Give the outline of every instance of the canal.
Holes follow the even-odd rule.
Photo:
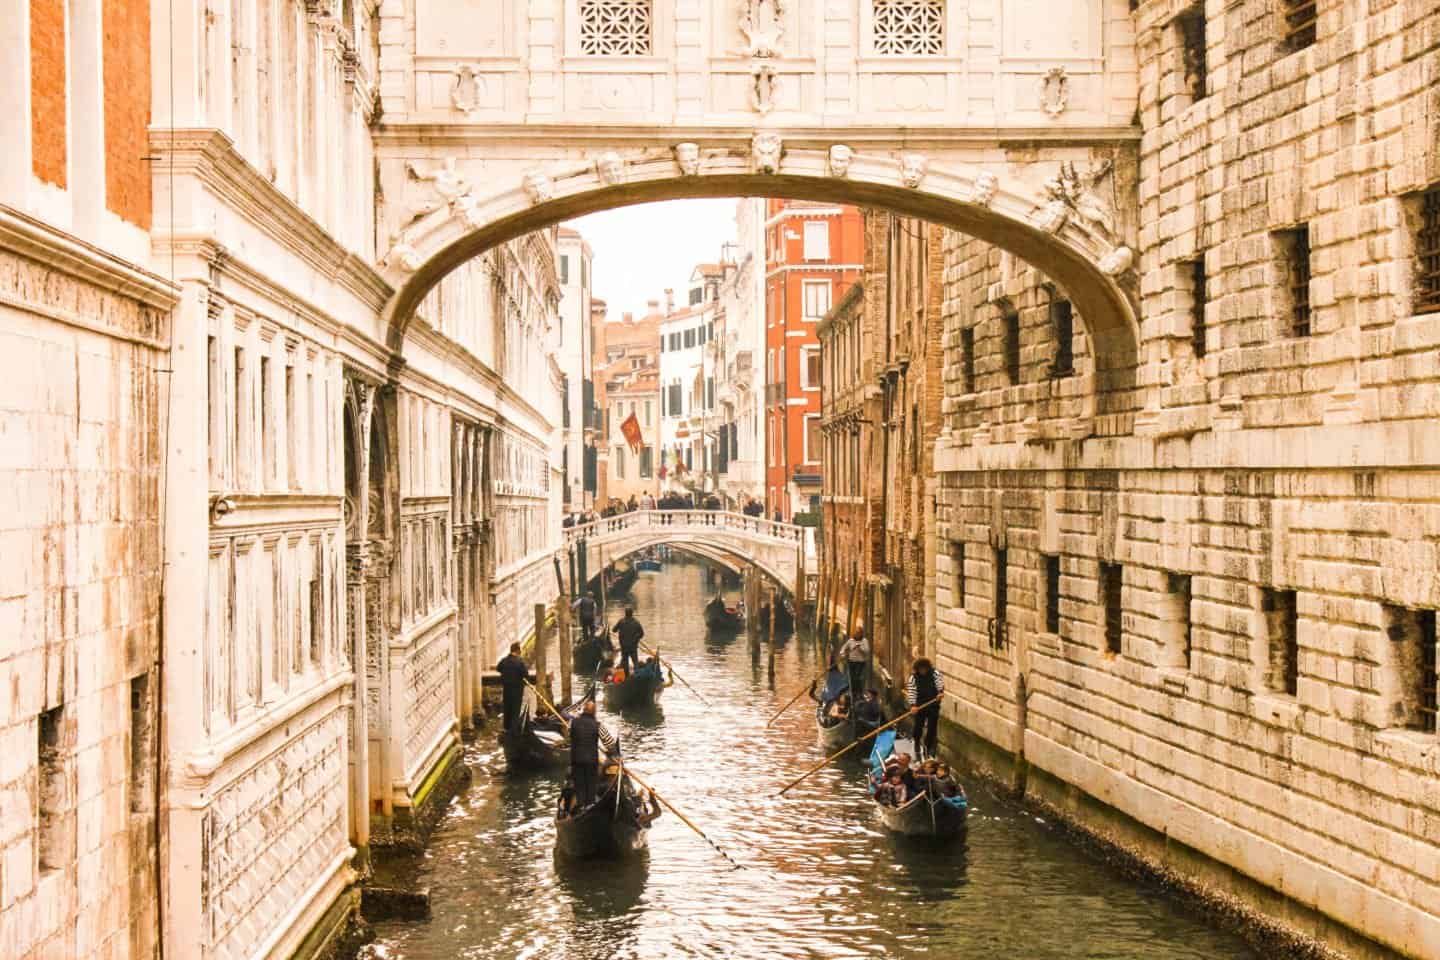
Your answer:
[[[1213,960],[1256,957],[1240,939],[1207,926],[1161,894],[1136,886],[1084,854],[1031,814],[994,797],[981,782],[966,782],[972,804],[967,842],[939,851],[891,839],[874,819],[858,764],[841,762],[779,798],[778,788],[821,758],[805,698],[769,730],[765,720],[813,676],[818,652],[803,635],[778,643],[772,679],[764,643],[755,655],[744,635],[728,641],[707,637],[699,612],[709,594],[707,566],[674,562],[659,574],[642,574],[631,596],[648,635],[711,704],[707,707],[677,681],[649,713],[601,718],[620,734],[627,761],[744,867],[736,869],[669,812],[651,829],[649,853],[628,863],[568,863],[554,858],[552,813],[560,783],[553,776],[506,777],[504,759],[490,732],[468,748],[475,783],[457,799],[416,868],[415,883],[430,888],[434,914],[428,922],[380,922],[370,954],[395,960],[454,960],[458,958],[878,957],[1005,958],[1150,958]]]

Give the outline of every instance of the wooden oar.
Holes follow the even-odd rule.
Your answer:
[[[815,683],[823,676],[823,672],[817,674],[807,686],[803,688],[773,716],[768,720],[765,726],[768,728],[784,713],[799,700],[801,696],[813,689]]]
[[[652,648],[641,641],[640,645],[648,653],[655,657],[663,666],[668,666],[670,672],[673,677],[677,679],[691,691],[706,707],[710,706],[709,702],[673,668],[673,662],[664,661],[660,656],[658,649]]]
[[[853,741],[848,745],[812,768],[803,775],[785,786],[778,792],[783,796],[787,791],[825,767],[857,746],[916,713],[938,702],[943,697],[943,693],[913,709],[902,714],[891,721],[879,727],[867,734]]]
[[[534,684],[527,680],[524,682],[536,695],[543,705],[553,713],[561,722],[568,734],[569,726],[569,722],[565,717],[545,696]]]
[[[624,774],[645,790],[673,813],[687,826],[699,836],[728,862],[737,868],[743,866],[732,858],[702,830],[668,800],[630,770],[624,769]]]

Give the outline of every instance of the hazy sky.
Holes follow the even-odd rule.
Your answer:
[[[677,304],[684,304],[689,275],[697,263],[718,261],[723,243],[735,241],[735,199],[704,199],[670,201],[624,207],[588,215],[566,224],[580,232],[593,250],[592,294],[607,302],[609,318],[618,319],[627,311],[641,316],[651,298],[664,303],[664,289],[673,287]]]

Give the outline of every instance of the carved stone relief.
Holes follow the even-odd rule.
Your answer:
[[[736,52],[741,56],[760,59],[776,58],[782,55],[781,41],[784,33],[785,3],[781,0],[739,0],[739,30],[745,41],[745,49]]]
[[[928,171],[928,159],[921,154],[911,153],[902,154],[900,162],[901,166],[900,172],[903,185],[912,189],[918,188]]]
[[[700,165],[699,148],[697,144],[692,142],[684,142],[677,144],[673,148],[676,161],[683,175],[690,176],[698,174]]]
[[[1062,163],[1056,176],[1046,180],[1042,188],[1047,201],[1032,213],[1032,219],[1040,228],[1056,234],[1073,218],[1109,238],[1113,235],[1113,209],[1098,195],[1097,186],[1109,177],[1113,169],[1113,162],[1107,159],[1084,171],[1079,170],[1073,162]]]
[[[483,86],[484,82],[477,74],[474,68],[468,64],[463,64],[455,69],[450,94],[450,101],[453,108],[471,120],[477,112],[485,92]]]
[[[524,176],[523,186],[532,204],[538,204],[550,201],[554,196],[554,182],[548,175],[538,171],[531,171]]]
[[[1050,117],[1057,117],[1064,113],[1068,105],[1069,95],[1069,80],[1064,66],[1057,66],[1049,70],[1041,80],[1039,98],[1041,107]]]
[[[853,150],[846,144],[834,144],[829,148],[828,157],[828,164],[830,175],[839,178],[847,177],[853,157]]]
[[[751,67],[752,87],[750,94],[751,108],[762,114],[767,114],[774,109],[780,81],[773,66],[766,62],[758,62]]]
[[[597,158],[595,166],[597,176],[604,185],[616,185],[624,179],[624,161],[617,152],[609,151]]]
[[[995,174],[988,171],[983,171],[976,177],[971,192],[970,203],[987,208],[991,203],[998,188],[998,179]]]
[[[756,172],[771,175],[778,172],[783,150],[783,140],[778,134],[771,132],[762,132],[754,135],[752,139],[752,163]]]

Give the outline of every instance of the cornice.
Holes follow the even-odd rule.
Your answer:
[[[180,298],[179,285],[68,233],[59,230],[11,206],[0,203],[0,246],[118,295],[167,311],[173,308]]]

